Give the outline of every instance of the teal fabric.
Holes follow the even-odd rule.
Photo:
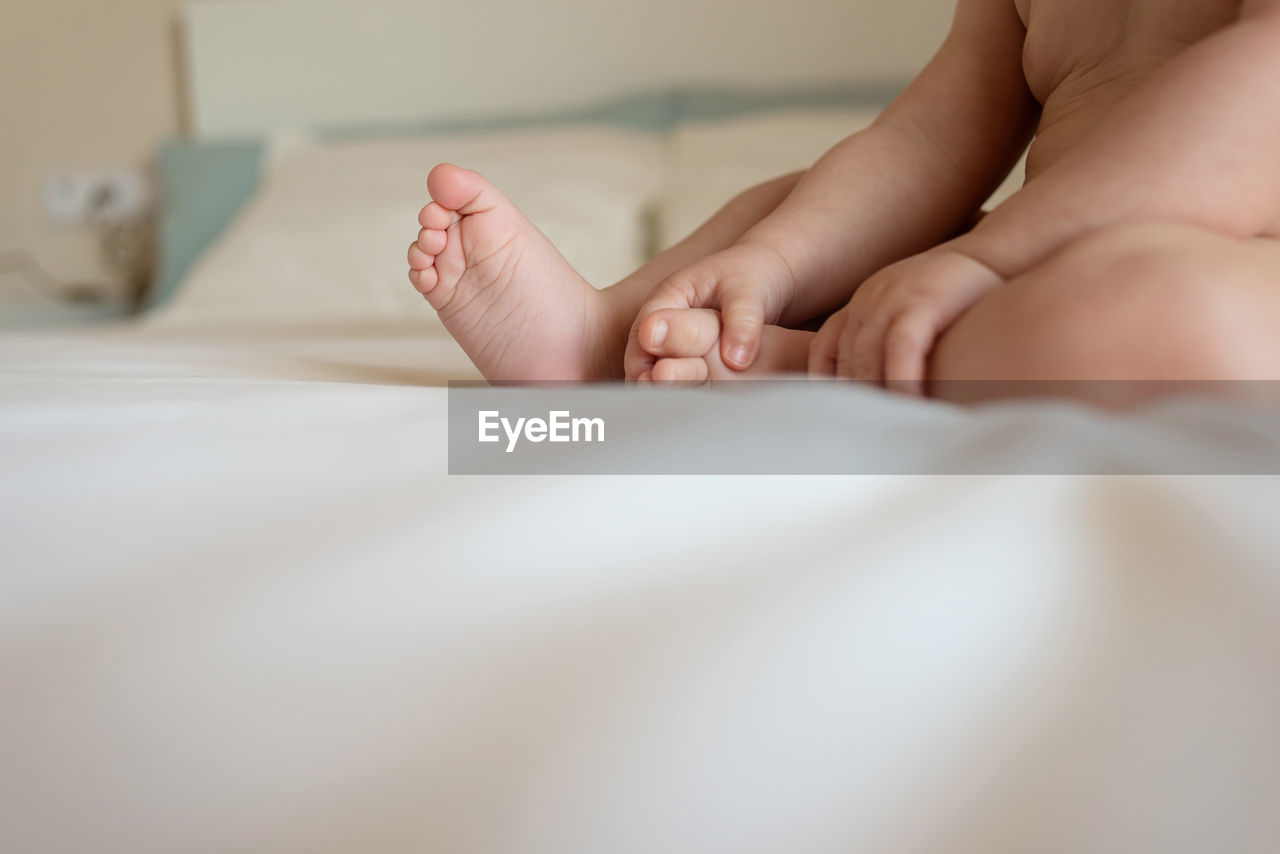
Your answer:
[[[424,133],[469,133],[584,123],[617,127],[649,133],[664,133],[683,121],[725,120],[751,113],[786,108],[832,108],[862,106],[883,106],[893,99],[903,86],[901,81],[875,81],[852,85],[782,89],[770,92],[746,92],[729,88],[670,89],[658,92],[637,93],[582,107],[546,113],[356,127],[321,128],[315,131],[319,138],[333,141]]]
[[[780,90],[772,92],[748,92],[730,89],[693,89],[676,92],[675,122],[727,120],[751,113],[790,108],[819,108],[882,107],[890,102],[904,86],[900,81],[864,82],[857,86],[837,86]]]
[[[157,158],[159,184],[158,263],[156,278],[144,302],[144,307],[151,308],[172,296],[197,257],[220,233],[256,190],[265,145],[258,140],[210,144],[169,141],[162,145]]]
[[[574,124],[588,124],[610,126],[650,133],[662,133],[680,120],[681,92],[668,91],[633,94],[590,105],[546,113],[524,114],[353,127],[321,128],[314,131],[319,138],[336,141],[384,136],[398,136],[427,133],[473,133],[537,127],[551,127]]]
[[[665,132],[681,122],[695,120],[725,120],[751,113],[790,107],[827,108],[885,105],[903,88],[899,80],[767,92],[747,92],[725,88],[676,89],[628,95],[602,103],[550,113],[408,124],[318,129],[317,136],[331,141],[422,133],[475,132],[584,123],[612,126],[656,134]],[[213,143],[170,141],[162,145],[158,155],[160,204],[158,273],[144,305],[148,308],[162,303],[175,292],[195,259],[220,233],[255,191],[266,146],[260,139]]]

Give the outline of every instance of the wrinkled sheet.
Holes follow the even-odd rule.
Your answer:
[[[0,337],[0,843],[5,852],[707,852],[1280,851],[1280,556],[1275,477],[447,477],[445,378],[471,376],[458,350],[437,332],[345,329],[281,335],[134,331]],[[1044,421],[1022,411],[966,417],[927,409],[993,455]],[[867,394],[855,402],[872,426],[898,404]]]

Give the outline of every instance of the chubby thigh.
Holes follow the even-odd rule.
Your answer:
[[[992,396],[973,380],[1031,382],[1122,380],[1164,381],[1280,380],[1280,242],[1268,238],[1236,239],[1188,226],[1163,223],[1143,223],[1109,227],[1080,238],[1035,268],[1001,286],[973,306],[939,340],[930,359],[931,393],[951,398]]]

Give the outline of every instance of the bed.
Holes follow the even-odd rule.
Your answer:
[[[184,16],[193,137],[166,146],[163,270],[147,316],[127,326],[0,335],[0,851],[718,852],[1273,851],[1280,849],[1280,595],[1276,410],[1266,403],[1229,405],[1192,394],[1122,415],[1035,399],[966,410],[849,387],[801,383],[696,391],[486,389],[512,405],[541,405],[549,394],[588,395],[626,426],[606,463],[527,458],[523,469],[451,456],[451,418],[475,371],[403,280],[403,252],[432,162],[462,160],[497,180],[591,281],[607,283],[686,231],[744,184],[799,166],[869,117],[945,28],[945,4],[921,0],[878,13],[869,5],[702,3],[673,36],[662,15],[562,0],[509,10],[502,44],[539,75],[482,78],[414,103],[413,19],[432,33],[468,33],[495,21],[486,4],[314,4],[316,23],[300,29],[297,3],[197,3]],[[592,54],[571,63],[553,49],[567,21],[586,21]],[[456,68],[468,40],[435,38],[433,61]],[[866,33],[870,26],[919,33],[894,47]],[[724,20],[741,21],[744,49],[714,37]],[[784,450],[763,455],[743,423]],[[656,43],[671,43],[671,62],[651,61]]]

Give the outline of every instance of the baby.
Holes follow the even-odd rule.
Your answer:
[[[959,0],[950,34],[933,60],[871,127],[840,142],[808,170],[745,191],[687,238],[611,288],[596,290],[483,176],[445,163],[431,171],[417,239],[409,248],[410,279],[489,380],[573,380],[700,381],[783,371],[873,381],[916,395],[966,387],[948,380],[1203,380],[1280,378],[1280,30],[1280,0]],[[979,208],[1032,140],[1024,188],[984,217]]]

